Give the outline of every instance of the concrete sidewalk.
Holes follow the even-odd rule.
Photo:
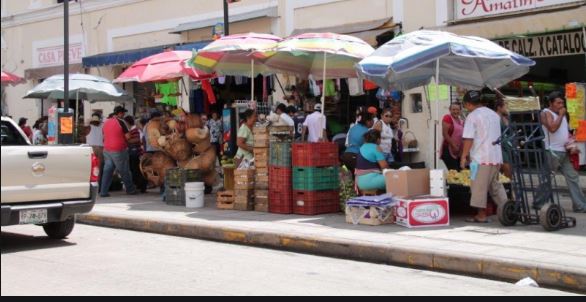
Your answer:
[[[112,198],[99,200],[92,213],[78,217],[78,221],[86,224],[249,245],[378,263],[385,263],[504,280],[517,281],[529,276],[543,286],[561,288],[586,293],[586,214],[569,214],[578,219],[578,227],[551,233],[545,232],[541,226],[520,226],[505,229],[497,222],[484,225],[472,225],[464,222],[465,217],[453,217],[451,227],[413,230],[394,225],[374,227],[347,225],[344,214],[322,215],[313,217],[216,210],[214,196],[208,196],[205,209],[193,210],[165,205],[156,194],[130,196],[113,194]],[[566,199],[564,206],[571,206]]]

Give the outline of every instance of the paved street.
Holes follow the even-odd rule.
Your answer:
[[[64,241],[51,241],[46,238],[41,228],[33,226],[22,226],[2,228],[1,247],[1,295],[565,295],[569,293],[545,289],[519,287],[508,283],[409,269],[343,260],[182,238],[87,226],[78,224],[69,239]]]

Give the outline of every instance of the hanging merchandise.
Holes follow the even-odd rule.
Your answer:
[[[376,95],[377,99],[384,101],[390,97],[391,97],[391,92],[382,88],[379,88]]]
[[[348,79],[349,92],[350,96],[361,96],[365,94],[364,91],[364,87],[362,81],[356,78],[351,78],[353,79]]]
[[[333,80],[326,80],[324,84],[324,92],[326,97],[332,97],[336,95],[336,86]]]
[[[316,97],[321,95],[321,91],[318,85],[313,76],[314,75],[310,75],[309,78],[309,84],[310,92],[313,96],[317,96]]]
[[[370,81],[366,80],[364,80],[364,90],[367,91],[374,90],[378,88],[379,88],[376,84]]]
[[[161,103],[171,106],[177,106],[178,102],[179,88],[179,81],[174,81],[176,82],[155,83],[156,92],[158,96],[161,96]]]
[[[205,95],[203,90],[201,89],[196,89],[192,91],[190,100],[191,108],[193,108],[191,112],[200,114],[205,112],[204,104],[205,102]]]
[[[213,105],[217,103],[217,100],[214,92],[210,82],[206,80],[205,80],[203,81],[202,82],[202,88],[206,95],[208,103]]]

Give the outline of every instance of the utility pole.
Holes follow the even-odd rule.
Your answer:
[[[224,35],[226,36],[230,35],[229,26],[229,0],[223,0],[224,10]]]
[[[64,2],[64,112],[69,113],[69,0],[65,0]]]

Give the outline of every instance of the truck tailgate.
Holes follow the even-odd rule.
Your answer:
[[[90,177],[92,149],[90,147],[72,146],[3,146],[1,156],[1,204],[44,201],[57,201],[90,199]]]

